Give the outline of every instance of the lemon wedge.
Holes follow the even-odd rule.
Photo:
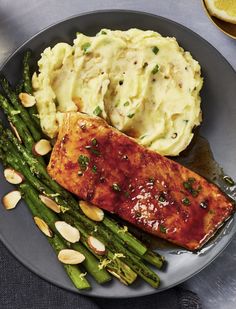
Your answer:
[[[211,15],[216,17],[224,21],[236,24],[236,0],[205,0],[205,3],[208,10]]]

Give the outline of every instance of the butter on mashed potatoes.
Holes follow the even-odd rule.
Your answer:
[[[80,111],[88,114],[103,117],[108,123],[137,140],[137,142],[163,155],[175,156],[187,147],[193,136],[192,129],[200,124],[201,120],[200,98],[199,94],[203,81],[201,76],[199,63],[193,59],[189,52],[185,52],[178,44],[175,38],[163,37],[156,32],[133,29],[126,31],[115,31],[103,29],[94,38],[78,33],[73,45],[59,43],[52,48],[48,47],[44,50],[38,63],[39,73],[34,73],[32,81],[42,128],[49,137],[56,137],[64,112],[75,111]]]

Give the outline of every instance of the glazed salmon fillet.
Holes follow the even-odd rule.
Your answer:
[[[199,249],[216,231],[232,213],[235,205],[221,192],[219,188],[192,171],[171,160],[143,147],[130,138],[110,126],[103,120],[97,117],[90,117],[84,114],[76,113],[67,113],[64,118],[56,143],[53,149],[48,167],[48,171],[52,178],[65,188],[76,195],[81,199],[88,201],[107,211],[115,214],[139,228],[154,235],[191,250]]]

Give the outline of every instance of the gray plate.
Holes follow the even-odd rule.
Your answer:
[[[233,69],[217,50],[195,33],[179,24],[161,17],[139,12],[125,11],[101,11],[76,16],[52,26],[41,32],[28,41],[11,56],[2,68],[2,72],[14,83],[20,76],[20,63],[23,51],[29,47],[33,50],[37,59],[45,47],[62,41],[71,43],[77,31],[82,32],[88,35],[93,35],[102,28],[120,29],[125,30],[133,27],[158,31],[165,36],[174,36],[185,50],[189,50],[195,59],[200,62],[205,82],[202,94],[202,105],[204,120],[201,130],[201,134],[208,139],[216,159],[228,174],[236,178],[235,154],[236,146],[236,75]],[[61,287],[71,291],[78,292],[71,283],[47,241],[34,225],[27,207],[22,203],[13,211],[4,211],[3,207],[0,208],[0,238],[13,255],[27,267],[43,278]],[[92,290],[82,294],[101,297],[135,297],[155,293],[171,287],[180,283],[194,275],[205,267],[228,245],[236,230],[233,217],[224,227],[216,238],[202,250],[200,254],[194,254],[185,250],[163,249],[162,252],[166,257],[168,264],[167,270],[160,272],[162,283],[160,289],[155,290],[139,279],[132,287],[125,287],[116,280],[104,286],[99,286],[92,280]],[[0,181],[1,191],[1,197],[13,188],[1,177]]]

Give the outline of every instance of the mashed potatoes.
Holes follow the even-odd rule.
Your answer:
[[[175,156],[187,147],[193,136],[192,129],[201,123],[201,113],[199,92],[202,86],[202,82],[199,63],[192,58],[189,52],[185,52],[178,44],[175,38],[163,37],[156,32],[133,29],[126,31],[112,31],[104,28],[94,38],[78,33],[73,46],[65,43],[60,43],[53,47],[45,49],[38,63],[39,73],[35,73],[33,77],[34,94],[36,98],[42,129],[48,136],[52,137],[56,135],[64,113],[71,111],[79,111],[102,117],[110,124],[135,139],[141,144],[152,149],[163,155]]]

